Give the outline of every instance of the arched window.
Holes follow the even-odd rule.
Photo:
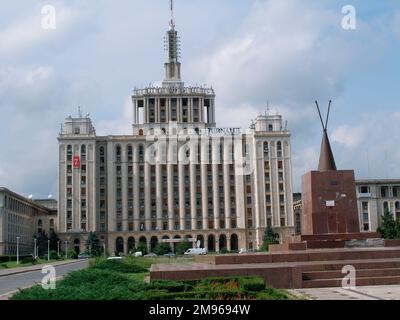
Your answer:
[[[82,145],[81,148],[81,162],[85,162],[86,160],[86,145]]]
[[[124,253],[124,241],[122,237],[118,237],[116,240],[115,249],[117,255],[121,254],[119,253]]]
[[[238,249],[238,236],[236,234],[232,234],[231,237],[230,241],[231,243],[231,251],[237,251]]]
[[[143,136],[144,132],[143,134],[143,129],[140,129],[139,131],[139,135],[142,136]]]
[[[282,144],[279,140],[277,143],[277,155],[278,157],[282,157]]]
[[[49,222],[49,228],[50,232],[54,232],[54,219],[50,219]]]
[[[68,145],[67,148],[67,161],[72,161],[72,145]]]
[[[104,147],[100,147],[100,156],[104,156],[105,154]]]
[[[269,149],[268,142],[264,142],[263,147],[264,155],[268,155],[269,153]]]
[[[200,241],[199,245],[200,243],[200,246],[198,247],[203,248],[204,248],[204,239],[203,235],[198,235],[197,237],[197,241]]]
[[[208,248],[207,248],[209,252],[214,252],[215,250],[215,236],[211,234],[211,235],[208,236]]]
[[[158,243],[158,238],[156,236],[152,236],[154,237],[151,237],[150,244],[151,246],[151,250],[152,252],[157,245]]]
[[[133,152],[132,145],[128,145],[127,149],[128,161],[128,162],[132,162],[133,160]]]
[[[225,235],[223,233],[221,236],[220,234],[219,241],[219,251],[222,251],[227,249],[227,239]]]
[[[116,162],[121,162],[121,146],[119,145],[117,145],[116,148],[115,156]]]
[[[143,145],[139,145],[138,150],[138,158],[140,163],[144,162],[144,150]]]
[[[37,225],[38,230],[37,228],[39,234],[40,233],[42,232],[43,224],[42,220],[40,219],[39,218]]]
[[[74,242],[74,249],[77,255],[78,254],[80,253],[80,241],[79,239],[75,239]]]
[[[389,207],[388,202],[385,201],[383,204],[384,213],[389,211]]]
[[[135,248],[135,241],[134,237],[129,237],[128,240],[128,251],[133,251]]]

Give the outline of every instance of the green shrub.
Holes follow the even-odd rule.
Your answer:
[[[149,286],[151,288],[161,290],[166,290],[171,293],[172,292],[179,292],[186,291],[188,287],[183,282],[171,281],[155,280],[157,281],[153,281]]]
[[[263,278],[259,277],[245,277],[243,278],[239,278],[238,283],[241,289],[243,289],[245,291],[254,291],[256,292],[261,291],[265,289],[265,281]]]
[[[50,253],[50,259],[53,260],[57,260],[59,257],[57,251],[53,250],[51,250]]]
[[[170,299],[170,297],[167,290],[159,290],[155,289],[157,290],[151,290],[145,291],[144,295],[144,299],[147,300],[166,300]]]
[[[154,247],[153,252],[154,253],[158,255],[163,255],[168,253],[171,252],[171,248],[170,244],[166,243],[159,243]]]
[[[228,249],[226,247],[222,248],[219,252],[221,254],[225,254],[229,253]]]
[[[94,269],[106,270],[124,273],[140,273],[147,272],[147,269],[139,265],[135,264],[135,261],[130,259],[117,260],[113,260],[97,259],[92,265],[93,270]]]
[[[273,288],[266,288],[265,290],[256,293],[256,299],[259,300],[287,300],[292,299],[285,291]]]
[[[69,251],[67,255],[69,259],[76,259],[78,258],[78,254],[74,251],[73,250]]]
[[[211,300],[234,300],[239,298],[241,293],[235,290],[219,290],[217,291],[208,291],[206,294],[205,298]]]
[[[34,264],[38,261],[33,257],[26,257],[21,260],[21,264]]]
[[[193,247],[192,243],[190,243],[187,239],[183,239],[185,240],[176,244],[176,254],[178,255],[182,255],[189,249]]]

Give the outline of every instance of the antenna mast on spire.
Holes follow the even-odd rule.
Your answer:
[[[171,28],[174,28],[175,27],[174,18],[174,5],[173,0],[170,0],[170,13],[171,17],[170,24]]]

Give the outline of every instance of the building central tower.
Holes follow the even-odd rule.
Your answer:
[[[127,253],[134,250],[141,243],[147,245],[148,251],[152,251],[159,242],[171,243],[171,248],[178,242],[186,238],[200,240],[201,246],[210,251],[237,251],[241,248],[257,248],[261,247],[264,231],[269,225],[282,235],[293,230],[292,189],[290,134],[279,115],[260,115],[255,121],[254,126],[245,133],[239,128],[216,128],[215,93],[212,87],[188,86],[182,81],[178,32],[175,25],[172,0],[170,2],[171,17],[165,39],[166,58],[162,85],[132,90],[133,114],[132,133],[127,135],[97,136],[89,117],[67,118],[59,137],[59,219],[60,237],[72,244],[76,250],[83,250],[89,231],[97,232],[109,253]]]

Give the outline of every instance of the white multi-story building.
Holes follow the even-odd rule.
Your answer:
[[[13,256],[17,254],[17,243],[20,255],[26,255],[33,254],[34,239],[34,235],[43,231],[49,236],[52,231],[56,231],[57,219],[57,209],[51,209],[13,192],[6,188],[0,187],[0,255]]]
[[[146,243],[150,251],[159,241],[187,238],[198,239],[208,251],[235,250],[242,248],[256,248],[260,246],[265,228],[270,224],[278,233],[293,232],[292,178],[290,134],[287,130],[280,115],[260,115],[245,133],[239,128],[216,128],[215,109],[215,91],[211,88],[185,86],[181,79],[181,65],[178,58],[179,44],[174,22],[172,19],[166,35],[167,61],[164,65],[165,77],[161,87],[150,87],[134,90],[132,96],[134,118],[131,135],[117,136],[97,136],[93,125],[89,117],[67,118],[59,136],[59,221],[60,237],[74,244],[76,250],[81,250],[89,231],[97,232],[105,244],[109,253],[129,252],[141,242]]]
[[[356,180],[357,196],[357,200],[360,224],[360,231],[376,231],[381,222],[381,219],[386,210],[388,211],[393,215],[396,220],[400,218],[400,179],[376,179],[372,180]]]

